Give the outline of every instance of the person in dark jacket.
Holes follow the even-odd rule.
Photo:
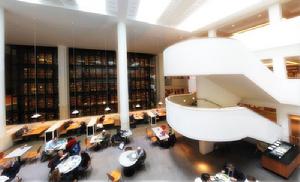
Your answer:
[[[21,166],[20,162],[17,161],[13,163],[12,161],[8,161],[5,165],[3,170],[1,174],[3,176],[5,176],[9,178],[8,182],[9,181],[12,181],[16,176],[20,170]]]
[[[59,150],[55,156],[54,156],[52,160],[50,160],[48,164],[48,168],[50,168],[50,173],[52,173],[58,164],[66,158],[67,154],[64,154],[62,150]]]
[[[66,152],[70,152],[73,147],[77,142],[76,138],[72,137],[69,137],[67,140],[68,142],[66,146]]]

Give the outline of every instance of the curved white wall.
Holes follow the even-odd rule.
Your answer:
[[[181,42],[171,46],[164,51],[164,68],[165,76],[204,75],[229,75],[238,76],[243,75],[264,92],[268,94],[280,103],[300,106],[300,80],[289,80],[280,78],[275,75],[265,66],[241,44],[237,41],[233,39],[219,38],[206,38],[204,39],[194,39]]]
[[[233,141],[242,139],[246,137],[250,137],[264,142],[271,143],[281,138],[282,134],[281,127],[267,119],[248,109],[243,107],[232,107],[217,109],[219,108],[200,108],[181,105],[176,103],[177,97],[183,97],[181,96],[171,96],[166,98],[167,120],[171,127],[173,127],[176,131],[185,136],[194,139],[199,140],[216,142],[217,141]]]

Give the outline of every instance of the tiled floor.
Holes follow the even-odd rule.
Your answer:
[[[144,168],[136,172],[134,176],[127,178],[123,176],[123,181],[192,181],[203,172],[207,172],[211,174],[215,174],[221,170],[222,166],[226,161],[234,164],[247,175],[251,175],[256,177],[261,181],[287,181],[284,179],[262,168],[259,162],[259,154],[255,152],[255,147],[247,142],[234,142],[230,144],[224,149],[217,150],[207,155],[201,155],[198,151],[198,142],[183,137],[179,138],[175,146],[169,149],[163,149],[157,146],[151,146],[150,141],[145,138],[145,126],[139,126],[133,130],[133,134],[130,146],[136,147],[140,146],[145,149],[147,153],[147,157]],[[115,169],[121,169],[118,158],[122,151],[115,147],[109,147],[109,148],[95,152],[91,152],[93,169],[91,175],[86,179],[80,181],[107,181],[106,174],[109,171]],[[47,163],[36,162],[38,163],[24,165],[18,175],[23,178],[23,181],[47,181],[48,173]],[[300,169],[294,172],[288,181],[295,181],[300,181]],[[36,141],[32,142],[26,142],[30,145],[34,145],[34,149],[38,148],[42,143],[42,141]]]

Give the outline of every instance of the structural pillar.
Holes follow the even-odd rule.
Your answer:
[[[129,125],[129,104],[128,87],[128,83],[127,62],[127,50],[126,29],[126,24],[123,22],[119,22],[117,26],[117,40],[118,44],[117,55],[117,69],[118,89],[118,103],[120,118],[121,129],[123,130],[127,130],[130,128]]]
[[[159,91],[159,100],[157,101],[165,103],[165,86],[164,69],[163,59],[163,55],[162,53],[158,55],[158,77],[159,85],[158,83],[159,89],[158,89]]]
[[[286,62],[284,57],[274,57],[272,58],[273,68],[273,72],[279,77],[285,79],[287,78],[287,75]]]
[[[58,47],[58,67],[59,87],[59,118],[62,119],[66,119],[70,118],[70,109],[69,90],[69,74],[68,53],[68,49],[66,46],[60,45]]]
[[[287,78],[287,73],[285,61],[284,57],[274,57],[272,58],[273,66],[273,70],[276,75],[281,78]],[[282,11],[280,3],[276,3],[268,8],[268,13],[270,25],[273,25],[281,21],[282,17]]]
[[[268,8],[268,12],[269,20],[270,24],[272,24],[280,22],[282,18],[282,11],[280,3],[277,3],[273,5]]]
[[[4,10],[1,6],[0,9],[0,151],[6,150],[8,148],[12,145],[12,140],[10,136],[6,133],[6,106],[5,87],[5,14]]]
[[[213,151],[214,149],[214,142],[200,141],[199,142],[199,152],[203,155],[207,154]]]
[[[216,30],[209,30],[208,33],[208,37],[213,38],[213,37],[217,37],[217,35]]]

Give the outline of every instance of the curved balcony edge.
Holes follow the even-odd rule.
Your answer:
[[[248,137],[268,143],[271,143],[281,138],[282,134],[281,126],[246,108],[237,106],[236,107],[216,108],[204,108],[189,106],[193,100],[193,94],[185,94],[183,95],[178,95],[170,96],[165,99],[167,114],[167,121],[169,125],[182,135],[192,139],[206,141],[217,142],[236,141]]]

